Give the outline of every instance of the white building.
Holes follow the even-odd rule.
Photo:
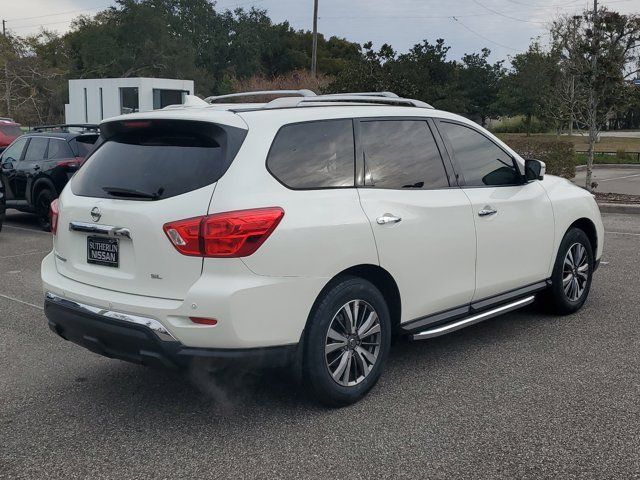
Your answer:
[[[70,124],[98,123],[103,119],[127,113],[148,111],[161,108],[172,104],[183,103],[185,94],[194,95],[194,82],[190,80],[162,79],[153,78],[107,78],[103,79],[81,79],[69,81],[69,103],[65,105],[65,121]]]

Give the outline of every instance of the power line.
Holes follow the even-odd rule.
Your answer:
[[[448,17],[459,24],[467,30],[473,34],[484,40],[501,47],[514,51],[519,51],[514,48],[500,43],[492,40],[485,36],[477,32],[466,25],[462,22],[456,17],[452,16],[453,17]]]
[[[509,19],[526,23],[539,24],[545,24],[545,22],[538,22],[536,21],[526,20],[511,16],[492,9],[483,4],[477,0],[473,0],[473,2],[485,9],[495,14]]]
[[[7,22],[14,22],[18,21],[35,19],[40,18],[50,17],[87,11],[93,10],[97,10],[110,7],[112,4],[97,7],[73,10],[62,12],[51,14],[43,15],[28,17],[16,18],[7,20]]]

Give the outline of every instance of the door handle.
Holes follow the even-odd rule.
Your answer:
[[[40,165],[36,165],[32,168],[37,171],[38,170],[42,167],[38,166]]]
[[[478,215],[482,217],[489,216],[493,215],[497,213],[497,210],[490,206],[486,206],[478,212]]]
[[[381,225],[390,224],[394,224],[399,222],[402,220],[401,217],[399,217],[386,213],[376,219],[377,224]]]

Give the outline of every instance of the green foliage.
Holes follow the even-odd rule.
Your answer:
[[[536,117],[532,117],[528,123],[522,115],[514,117],[504,118],[490,127],[490,131],[496,134],[501,133],[525,133],[529,132],[530,134],[541,133],[545,133],[549,131],[549,125]]]
[[[556,72],[557,66],[556,58],[550,53],[543,51],[538,43],[534,42],[525,53],[515,55],[512,61],[512,69],[509,75],[504,79],[500,93],[500,108],[504,113],[512,115],[524,115],[525,121],[526,133],[532,133],[532,120],[534,116],[541,114],[552,89],[552,81]]]
[[[573,178],[575,175],[576,159],[573,145],[570,141],[556,140],[544,140],[525,137],[524,138],[510,139],[508,145],[524,158],[533,158],[545,162],[547,173],[560,176],[567,178]]]

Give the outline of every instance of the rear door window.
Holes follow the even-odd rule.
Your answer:
[[[48,159],[66,159],[74,157],[73,153],[67,141],[63,139],[49,139],[49,146],[47,156]]]
[[[47,149],[48,143],[48,138],[42,137],[31,137],[30,141],[27,147],[24,160],[27,161],[39,161],[44,160]]]
[[[274,177],[286,186],[295,189],[313,189],[347,187],[354,187],[355,160],[355,152],[352,120],[336,120],[318,121],[287,125],[281,128],[274,141],[267,158],[267,167]]]
[[[219,180],[230,164],[244,139],[245,131],[231,127],[221,127],[207,122],[164,121],[160,122],[119,122],[115,125],[105,125],[106,134],[103,143],[93,152],[73,179],[71,185],[72,190],[75,195],[103,198],[125,198],[133,200],[158,200],[175,196],[204,187]],[[130,128],[127,123],[136,125]]]
[[[360,126],[365,165],[365,185],[377,188],[394,189],[431,189],[449,187],[446,171],[438,148],[432,133],[426,121],[420,120],[386,120],[382,121],[363,121]]]

